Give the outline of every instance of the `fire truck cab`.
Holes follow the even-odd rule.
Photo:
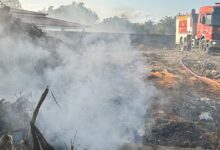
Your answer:
[[[212,6],[207,6],[201,7],[198,14],[197,14],[195,10],[193,9],[190,14],[182,14],[184,15],[179,14],[176,18],[176,43],[182,51],[183,50],[190,50],[197,47],[198,48],[202,51],[208,52],[210,49],[215,48],[219,48],[220,50],[220,3],[216,3],[216,5]]]

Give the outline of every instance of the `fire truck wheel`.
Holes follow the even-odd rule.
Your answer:
[[[207,47],[207,43],[205,39],[201,39],[203,40],[200,40],[199,47],[200,52],[206,52],[208,48]]]

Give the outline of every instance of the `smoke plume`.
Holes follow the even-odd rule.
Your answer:
[[[69,144],[77,130],[76,143],[80,144],[79,149],[100,150],[116,150],[124,143],[133,141],[135,136],[135,132],[144,126],[144,118],[154,92],[154,88],[149,84],[143,81],[144,77],[148,71],[145,65],[140,58],[140,53],[136,51],[130,44],[130,40],[128,36],[107,36],[104,38],[94,34],[84,35],[79,37],[80,39],[57,37],[60,40],[53,40],[46,43],[44,38],[35,42],[27,36],[14,35],[1,33],[1,37],[0,42],[1,46],[0,57],[0,75],[1,79],[0,86],[0,91],[1,97],[6,98],[9,102],[15,99],[13,95],[21,92],[25,95],[30,95],[29,100],[36,103],[45,86],[49,85],[51,90],[54,94],[61,108],[57,107],[50,93],[46,101],[43,105],[37,120],[37,124],[42,132],[52,145],[60,145]],[[77,40],[81,42],[73,42]]]

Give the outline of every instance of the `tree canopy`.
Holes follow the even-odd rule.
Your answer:
[[[4,5],[14,8],[19,8],[17,9],[22,8],[21,6],[21,4],[19,0],[1,0],[0,2]]]
[[[88,8],[85,7],[84,3],[80,2],[81,3],[72,2],[72,4],[68,5],[62,5],[58,8],[54,9],[54,7],[52,6],[49,7],[47,11],[48,15],[55,18],[78,23],[89,25],[96,23],[98,19],[99,19],[97,14],[93,11]]]
[[[126,15],[116,16],[114,16],[109,18],[103,19],[102,22],[98,23],[99,18],[97,14],[93,11],[85,6],[85,4],[83,3],[72,2],[72,4],[68,5],[62,5],[54,10],[54,6],[50,6],[45,12],[49,14],[49,16],[55,18],[72,22],[74,22],[87,25],[91,25],[91,28],[87,29],[92,31],[107,32],[128,33],[154,34],[175,34],[175,17],[166,16],[162,18],[158,21],[155,21],[148,19],[143,23],[131,23]]]
[[[119,32],[125,33],[123,32],[130,33],[151,34],[167,34],[172,35],[170,34],[175,34],[175,17],[169,17],[167,16],[161,19],[157,22],[156,21],[148,20],[143,23],[132,23],[125,17],[120,17],[114,16],[116,17],[113,17],[105,19],[100,23],[92,27],[93,30],[96,30],[104,32],[104,30],[108,29],[108,32]]]

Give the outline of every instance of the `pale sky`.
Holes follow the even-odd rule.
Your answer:
[[[115,15],[126,14],[131,17],[135,21],[142,21],[140,20],[147,17],[156,20],[161,17],[166,16],[174,16],[179,13],[182,12],[190,12],[191,8],[195,8],[198,10],[199,7],[205,5],[212,5],[218,0],[20,0],[24,9],[33,10],[37,11],[38,10],[42,10],[43,8],[47,8],[50,6],[54,6],[55,8],[61,5],[65,5],[70,4],[74,1],[79,2],[84,2],[86,7],[87,7],[95,11],[101,19],[113,16]]]

